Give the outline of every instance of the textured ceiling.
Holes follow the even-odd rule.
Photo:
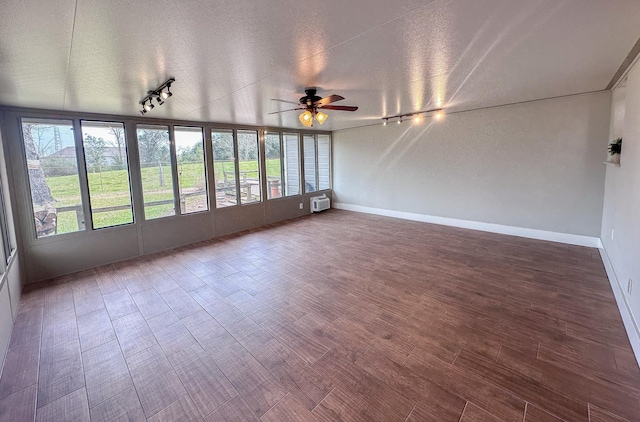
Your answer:
[[[147,91],[174,76],[173,96],[164,106],[153,109],[146,116],[240,124],[301,127],[295,112],[270,116],[266,114],[290,106],[269,100],[273,97],[297,101],[306,86],[318,86],[320,95],[338,94],[347,98],[336,105],[359,105],[357,113],[329,111],[329,119],[321,129],[335,130],[380,122],[382,116],[413,112],[441,106],[451,112],[604,89],[640,36],[640,1],[636,0],[291,0],[266,1],[248,0],[190,0],[182,1],[136,0],[4,0],[0,17],[0,104],[28,107],[132,115],[138,115],[139,103]]]

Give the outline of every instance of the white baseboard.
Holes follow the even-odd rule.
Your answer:
[[[519,227],[457,219],[391,210],[367,207],[336,202],[332,206],[337,209],[359,212],[416,221],[481,231],[555,242],[597,248],[601,247],[600,238],[539,230]]]
[[[619,282],[606,250],[602,245],[599,249],[601,257],[605,267],[606,272],[620,312],[626,331],[638,364],[640,367],[640,328],[628,302],[624,290]]]

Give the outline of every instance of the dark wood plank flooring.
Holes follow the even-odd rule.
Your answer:
[[[0,382],[0,420],[5,421],[109,421],[113,420],[300,421],[640,421],[640,372],[632,352],[597,250],[334,210],[288,222],[91,270],[26,287]]]

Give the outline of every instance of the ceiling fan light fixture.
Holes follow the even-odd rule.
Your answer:
[[[318,111],[315,116],[315,119],[321,124],[323,124],[326,120],[328,117],[328,115],[320,111]]]
[[[307,110],[305,111],[299,115],[299,119],[302,124],[306,127],[311,127],[313,123],[313,117],[310,111]]]

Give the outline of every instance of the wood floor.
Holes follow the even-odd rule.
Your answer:
[[[72,275],[30,289],[24,294],[0,383],[0,420],[5,421],[205,420],[210,421],[518,421],[640,421],[640,376],[597,250],[333,210],[282,224]]]

